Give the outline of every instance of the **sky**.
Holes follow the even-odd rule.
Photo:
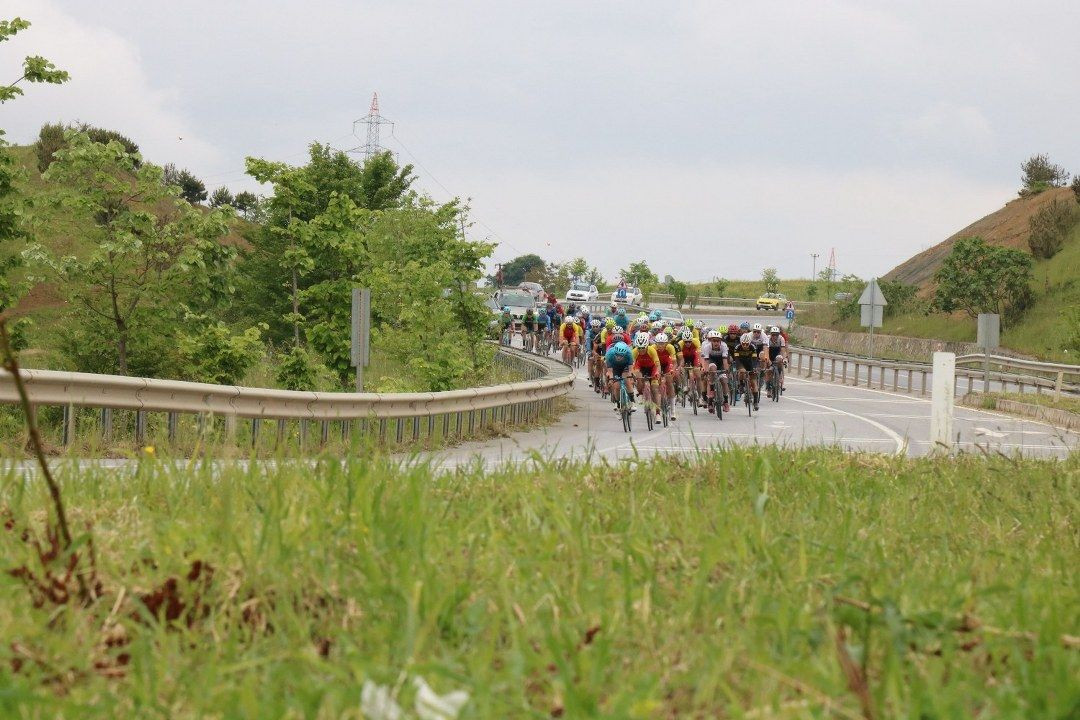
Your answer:
[[[366,115],[374,91],[393,126],[382,127],[381,144],[417,167],[418,187],[438,201],[467,197],[473,212],[469,236],[498,242],[493,262],[533,252],[555,262],[583,255],[611,279],[630,262],[644,258],[657,273],[687,280],[749,279],[774,266],[782,277],[806,277],[835,250],[839,272],[877,276],[1016,197],[1022,161],[1037,151],[1080,173],[1079,3],[1001,0],[971,2],[806,0],[686,2],[451,0],[139,2],[124,0],[0,0],[0,17],[22,16],[34,26],[0,47],[0,64],[13,77],[24,54],[43,54],[73,76],[66,86],[28,86],[26,96],[0,108],[0,125],[14,142],[31,142],[43,122],[79,120],[120,131],[137,141],[148,160],[187,167],[213,187],[260,190],[243,172],[246,155],[301,164],[313,140],[346,150],[364,142],[352,136],[353,121]]]

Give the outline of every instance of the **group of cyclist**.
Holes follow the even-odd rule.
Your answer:
[[[746,392],[756,411],[760,404],[759,375],[768,383],[775,381],[779,393],[784,391],[784,367],[788,360],[787,339],[778,327],[746,322],[715,328],[696,324],[693,319],[665,318],[659,309],[630,318],[625,308],[613,303],[603,318],[591,315],[587,308],[548,302],[544,308],[527,310],[522,320],[516,325],[509,308],[503,308],[500,325],[505,344],[511,342],[516,331],[521,334],[524,347],[543,354],[558,348],[565,363],[586,363],[593,387],[618,403],[617,385],[625,379],[632,410],[636,410],[636,398],[640,396],[659,417],[661,400],[667,399],[672,410],[668,419],[675,420],[673,397],[681,382],[691,383],[699,390],[695,394],[710,413],[729,411],[736,392]]]

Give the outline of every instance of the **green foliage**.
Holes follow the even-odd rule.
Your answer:
[[[669,278],[666,284],[666,289],[668,293],[672,295],[679,309],[682,309],[688,295],[688,288],[686,283]]]
[[[643,297],[646,303],[648,302],[651,294],[659,284],[659,278],[650,268],[644,259],[637,262],[632,263],[626,268],[619,271],[619,275],[626,280],[629,285],[638,287],[642,291]]]
[[[765,268],[762,272],[762,280],[766,292],[777,292],[779,289],[780,283],[778,274],[775,268]]]
[[[567,263],[567,272],[571,280],[577,279],[587,283],[599,286],[603,284],[603,276],[597,268],[590,266],[584,257],[577,257]]]
[[[259,199],[253,192],[247,191],[241,191],[235,195],[232,204],[235,209],[248,217],[257,209],[259,203]]]
[[[506,263],[502,264],[503,280],[503,285],[507,287],[513,287],[525,281],[540,282],[536,279],[544,273],[545,261],[537,254],[525,254],[517,257]],[[488,279],[495,283],[495,276],[491,275]]]
[[[105,145],[91,141],[87,134],[68,131],[66,147],[58,151],[44,177],[61,188],[47,200],[91,222],[93,246],[84,254],[60,256],[36,242],[23,253],[45,280],[53,281],[70,308],[69,314],[75,324],[68,336],[76,340],[89,333],[98,338],[94,344],[109,350],[113,371],[126,375],[131,369],[131,354],[138,348],[149,354],[145,364],[153,367],[162,361],[159,347],[188,310],[198,312],[216,305],[232,293],[231,265],[235,252],[218,241],[227,231],[228,210],[218,209],[207,214],[179,201],[171,188],[162,183],[162,170],[150,164],[135,165],[137,158],[115,140]]]
[[[192,173],[185,169],[179,170],[170,162],[163,167],[162,181],[165,185],[176,187],[180,197],[192,204],[201,203],[207,199],[207,191],[204,183]]]
[[[317,389],[320,378],[330,371],[305,347],[297,345],[292,347],[280,357],[275,377],[276,381],[280,387],[291,390],[300,390],[311,391]]]
[[[1080,174],[1074,177],[1072,182],[1070,186],[1074,194],[1076,200],[1080,203]]]
[[[946,312],[962,310],[974,319],[980,313],[998,313],[1005,319],[1015,319],[1028,305],[1032,296],[1030,285],[1032,274],[1032,261],[1030,255],[1014,249],[989,245],[979,236],[958,239],[949,255],[935,274],[937,285],[934,302],[939,309]]]
[[[34,144],[38,169],[41,173],[46,171],[52,162],[56,152],[66,145],[65,134],[72,131],[85,133],[92,141],[107,145],[111,141],[118,141],[130,155],[137,156],[139,152],[139,147],[135,142],[118,132],[92,126],[85,123],[72,124],[52,123],[46,123],[40,129],[38,138]],[[135,159],[136,168],[142,161]]]
[[[719,277],[714,277],[713,284],[717,297],[724,297],[730,284],[729,280]]]
[[[1038,258],[1049,259],[1059,252],[1064,244],[1067,234],[1080,219],[1080,214],[1075,203],[1071,201],[1055,200],[1029,218],[1029,232],[1028,245],[1033,255]]]
[[[230,191],[225,187],[220,187],[211,194],[210,199],[210,206],[213,208],[224,206],[233,206],[235,199]]]
[[[177,335],[180,375],[182,379],[215,384],[235,384],[259,359],[265,350],[260,335],[265,327],[251,327],[238,334],[233,333],[224,323],[212,320],[203,314],[189,313],[185,318],[185,328]]]
[[[917,308],[919,304],[917,294],[919,286],[878,279],[878,286],[887,302],[882,314],[886,317],[894,317],[911,311]]]
[[[1020,165],[1023,172],[1022,187],[1018,194],[1023,197],[1036,194],[1052,187],[1063,187],[1068,181],[1069,175],[1062,166],[1051,163],[1047,155],[1043,154],[1036,154]]]
[[[69,79],[69,74],[65,71],[57,69],[54,64],[40,56],[28,56],[24,57],[22,75],[9,85],[0,85],[0,104],[23,94],[22,88],[18,87],[19,82],[61,84]],[[30,27],[31,23],[19,17],[9,20],[0,20],[0,42],[6,41],[21,31]]]
[[[812,301],[816,300],[819,292],[819,285],[815,282],[808,285],[806,292],[808,299]]]
[[[1076,355],[1080,355],[1080,307],[1074,307],[1065,308],[1061,315],[1061,323],[1063,328],[1061,333],[1062,343],[1061,349],[1069,353]]]

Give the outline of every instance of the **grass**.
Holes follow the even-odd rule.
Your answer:
[[[129,471],[73,470],[61,478],[74,529],[91,527],[101,596],[88,604],[50,601],[21,573],[0,573],[0,715],[7,717],[358,717],[364,681],[384,685],[411,710],[414,678],[422,677],[441,693],[463,688],[470,694],[462,718],[873,717],[1073,718],[1080,707],[1080,652],[1061,641],[1080,627],[1080,584],[1077,574],[1080,463],[994,458],[919,460],[812,450],[735,448],[694,458],[586,465],[555,461],[482,473],[472,469],[444,475],[372,461],[191,466],[145,460]],[[0,505],[10,513],[0,539],[3,569],[62,575],[63,558],[44,559],[28,539],[43,536],[47,498],[42,484],[9,473],[0,483]],[[75,562],[88,569],[86,544]]]
[[[1080,398],[1063,394],[1060,399],[1055,399],[1052,394],[1016,393],[993,393],[981,396],[989,400],[1001,399],[1042,406],[1054,409],[1064,410],[1073,413],[1080,414]]]
[[[724,292],[724,297],[733,297],[755,299],[767,291],[761,279],[756,280],[730,280]],[[794,301],[808,301],[807,290],[811,283],[810,279],[780,279],[779,291]],[[696,291],[700,291],[701,296],[716,297],[716,287],[714,283],[689,284],[690,296],[694,295]],[[819,301],[824,299],[818,296]],[[663,288],[657,291],[662,292]]]

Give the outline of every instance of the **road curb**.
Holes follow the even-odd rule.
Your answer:
[[[982,394],[973,393],[959,397],[958,402],[965,406],[980,409],[994,410],[1020,416],[1036,419],[1053,426],[1071,430],[1080,430],[1080,415],[1065,410],[1000,398],[988,397]],[[988,401],[992,401],[993,405],[988,407]]]

